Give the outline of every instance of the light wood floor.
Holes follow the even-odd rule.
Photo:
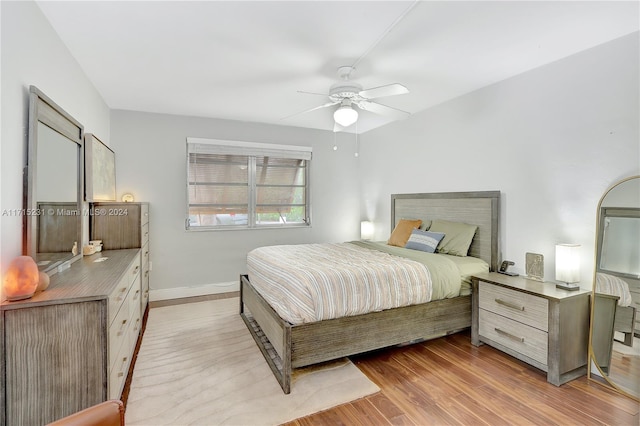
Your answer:
[[[559,387],[547,383],[545,373],[488,346],[474,347],[467,332],[405,347],[389,349],[352,357],[352,361],[373,381],[382,389],[380,393],[290,422],[286,426],[329,425],[501,425],[526,424],[549,425],[639,425],[639,403],[582,377]]]

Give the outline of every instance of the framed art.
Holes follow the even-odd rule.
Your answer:
[[[526,253],[526,272],[527,278],[539,281],[544,281],[544,258],[542,254],[530,253]]]
[[[87,202],[104,201],[116,201],[115,174],[115,153],[94,135],[90,133],[85,133],[85,199]]]

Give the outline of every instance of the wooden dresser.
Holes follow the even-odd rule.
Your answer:
[[[591,292],[586,290],[570,291],[557,289],[553,283],[545,283],[518,277],[512,277],[497,273],[486,273],[472,277],[472,329],[471,342],[477,346],[484,342],[546,372],[547,381],[557,386],[585,374],[586,370],[590,310],[589,297]]]
[[[42,425],[108,399],[120,397],[139,335],[145,306],[141,304],[141,251],[137,249],[103,251],[77,261],[68,269],[53,275],[48,289],[27,300],[1,303],[0,325],[3,331],[1,357],[4,406],[0,414],[3,425]]]
[[[91,217],[90,228],[90,240],[102,240],[105,250],[111,250],[135,248],[140,248],[142,252],[142,273],[141,277],[142,297],[142,305],[147,306],[149,295],[149,278],[150,266],[149,243],[149,203],[128,203],[106,202],[91,203],[91,208],[94,213]]]

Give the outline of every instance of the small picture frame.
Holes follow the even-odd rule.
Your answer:
[[[542,254],[532,253],[526,253],[526,274],[528,279],[536,280],[542,282],[544,279],[544,258]]]
[[[84,138],[85,150],[85,199],[87,202],[104,201],[116,201],[115,166],[115,153],[105,144],[94,135],[90,133],[86,133]]]

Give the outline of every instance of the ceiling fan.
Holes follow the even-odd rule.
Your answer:
[[[407,88],[401,84],[395,83],[364,90],[361,85],[349,79],[355,68],[351,66],[338,67],[338,75],[341,81],[332,85],[328,94],[324,94],[301,91],[299,93],[328,96],[329,102],[319,106],[295,114],[286,118],[303,114],[320,109],[339,105],[334,114],[334,118],[336,125],[334,131],[339,130],[339,126],[343,127],[347,127],[355,123],[358,118],[358,111],[354,107],[377,114],[386,116],[395,119],[407,118],[411,113],[373,101],[375,99],[383,97],[405,94],[409,92]]]

